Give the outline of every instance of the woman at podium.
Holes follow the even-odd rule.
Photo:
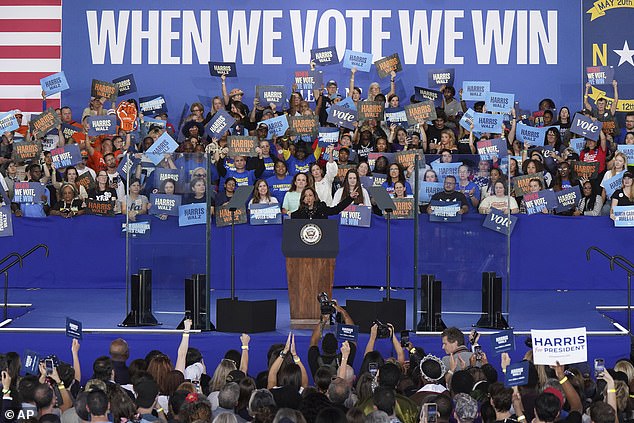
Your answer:
[[[332,207],[328,207],[325,202],[319,200],[319,199],[314,188],[310,187],[302,189],[299,208],[291,214],[291,219],[327,219],[329,216],[338,214],[351,204],[359,194],[358,190],[351,191],[349,195],[336,205]]]

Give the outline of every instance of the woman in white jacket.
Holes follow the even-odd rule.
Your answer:
[[[334,160],[332,152],[333,152],[333,147],[329,146],[324,153],[328,155],[328,160],[326,164],[326,169],[325,174],[322,167],[316,162],[310,166],[310,172],[314,179],[314,187],[320,200],[324,202],[328,207],[332,206],[333,201],[332,194],[332,186],[334,178],[337,176],[338,170],[337,164]]]

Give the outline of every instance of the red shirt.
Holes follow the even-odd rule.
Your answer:
[[[580,160],[584,162],[599,162],[599,173],[603,172],[606,166],[605,161],[606,163],[606,153],[600,146],[595,149],[590,151],[582,150],[580,156]]]

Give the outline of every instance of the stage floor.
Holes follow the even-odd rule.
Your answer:
[[[11,308],[10,317],[18,317],[0,327],[0,339],[5,347],[0,349],[22,352],[27,348],[44,354],[55,352],[65,361],[70,359],[70,341],[64,334],[66,316],[82,322],[84,333],[81,352],[87,370],[96,357],[107,354],[109,341],[122,336],[130,345],[133,358],[142,357],[152,349],[160,349],[174,359],[180,338],[179,332],[174,330],[183,317],[183,294],[181,290],[153,290],[154,316],[164,324],[158,327],[129,329],[116,326],[125,318],[125,290],[109,289],[15,289],[10,290],[9,303],[33,304],[29,307]],[[596,306],[625,305],[626,292],[620,290],[604,291],[512,291],[509,321],[516,334],[516,350],[512,357],[519,360],[526,351],[524,340],[529,329],[553,329],[585,326],[589,333],[589,353],[594,357],[604,357],[608,364],[629,355],[630,343],[626,328],[627,311],[597,311]],[[285,290],[237,291],[238,299],[247,300],[277,299],[277,331],[252,335],[251,361],[253,373],[265,367],[266,352],[272,343],[283,342],[290,328],[288,296]],[[467,332],[480,316],[481,292],[443,289],[443,320],[447,326],[456,326]],[[191,345],[201,349],[205,357],[210,357],[209,363],[215,363],[229,348],[239,349],[239,335],[219,332],[192,334]],[[386,293],[374,288],[358,289],[335,289],[333,295],[344,306],[347,299],[380,301]],[[411,334],[414,344],[433,354],[442,355],[439,334]],[[400,289],[392,292],[392,297],[407,300],[407,328],[413,328],[413,289]],[[298,349],[306,354],[310,336],[310,330],[296,330]],[[212,291],[212,321],[215,321],[215,299],[229,297],[228,291]],[[376,349],[390,355],[391,346],[388,341],[378,340]],[[486,334],[493,331],[482,330],[485,336],[481,343],[486,353],[490,349]],[[363,352],[368,336],[362,333],[359,338],[359,349]],[[492,357],[493,364],[499,365],[497,357]],[[361,365],[360,352],[355,363]]]

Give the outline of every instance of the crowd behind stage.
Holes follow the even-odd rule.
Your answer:
[[[88,366],[81,357],[79,340],[72,340],[72,363],[64,363],[54,355],[36,358],[12,352],[0,356],[3,394],[1,419],[5,422],[21,421],[49,423],[102,422],[125,423],[131,422],[226,423],[250,422],[259,423],[539,423],[564,422],[623,423],[632,419],[633,401],[630,388],[634,386],[634,367],[629,359],[622,359],[602,369],[600,362],[593,371],[587,363],[547,366],[533,364],[533,351],[529,347],[522,362],[527,371],[518,386],[509,387],[505,382],[516,378],[516,363],[512,363],[508,353],[486,355],[479,343],[479,334],[473,330],[467,337],[456,327],[445,329],[441,335],[443,353],[430,354],[406,339],[397,339],[391,325],[373,326],[363,351],[352,341],[339,342],[330,327],[331,315],[324,315],[313,330],[308,351],[297,351],[293,333],[268,348],[265,367],[254,369],[250,362],[250,337],[246,333],[235,339],[236,349],[229,349],[223,357],[202,356],[194,337],[190,340],[191,321],[187,319],[175,362],[164,352],[153,350],[144,357],[130,350],[124,338],[112,341],[108,350]],[[377,343],[391,344],[394,357],[385,357],[374,348]],[[354,319],[336,304],[341,321],[352,325]]]
[[[634,144],[634,111],[626,114],[622,129],[617,119],[618,83],[613,81],[614,102],[599,98],[591,105],[587,84],[582,113],[604,123],[598,140],[587,139],[577,150],[570,142],[576,135],[569,130],[575,111],[546,97],[532,114],[517,116],[517,109],[510,110],[501,134],[475,133],[459,123],[468,106],[477,112],[486,112],[485,102],[468,103],[462,100],[462,91],[448,85],[440,87],[442,102],[433,121],[412,125],[404,121],[368,119],[355,122],[353,131],[328,122],[329,109],[343,100],[356,107],[369,100],[386,106],[384,111],[401,110],[404,104],[417,102],[416,94],[405,100],[395,94],[396,72],[391,74],[391,91],[383,94],[378,83],[372,83],[365,91],[354,85],[354,69],[345,89],[332,79],[313,91],[314,103],[308,103],[294,85],[286,110],[274,103],[262,104],[256,96],[251,107],[243,102],[244,91],[238,87],[228,88],[228,78],[221,77],[220,95],[213,97],[211,104],[193,103],[176,130],[166,113],[159,112],[151,118],[140,113],[133,98],[116,104],[103,97],[91,97],[89,104],[82,112],[64,106],[57,110],[61,124],[36,140],[20,109],[12,111],[20,126],[14,131],[4,133],[0,145],[1,186],[8,195],[2,201],[10,205],[15,216],[42,217],[53,215],[71,218],[85,214],[88,200],[111,203],[114,213],[127,213],[131,220],[150,211],[149,196],[154,193],[180,196],[181,204],[202,203],[210,196],[212,206],[226,205],[240,185],[253,185],[250,203],[278,204],[283,214],[314,218],[336,214],[349,204],[375,206],[367,189],[369,184],[383,186],[392,197],[409,198],[420,184],[441,183],[431,197],[421,201],[420,212],[433,212],[433,200],[458,202],[460,206],[458,213],[488,213],[492,209],[513,213],[531,213],[522,194],[551,190],[555,192],[579,186],[579,193],[574,205],[566,210],[540,208],[538,212],[568,215],[613,215],[613,206],[634,206],[632,162],[617,146]],[[320,128],[334,127],[336,141],[327,147],[317,136],[293,135],[291,130],[271,136],[266,121],[284,115],[288,117],[315,116]],[[519,141],[515,131],[519,122],[539,127],[557,125],[545,133],[544,146],[532,146]],[[118,118],[117,135],[88,136],[89,117],[116,114]],[[227,137],[241,135],[256,136],[258,144],[248,157],[228,154]],[[71,144],[78,145],[82,160],[72,166],[55,168],[51,151]],[[505,140],[509,155],[502,159],[478,156],[477,143],[495,137]],[[176,151],[159,158],[158,165],[144,153],[166,132],[179,143]],[[15,184],[24,181],[39,182],[46,187],[42,194],[31,199],[15,201]],[[222,109],[236,121],[227,131],[214,138],[206,127]],[[30,141],[42,144],[42,154],[26,161],[15,154],[19,144]],[[425,153],[416,173],[412,162],[401,162],[396,153],[413,150]],[[572,167],[578,162],[598,164],[598,171],[591,175],[580,176]],[[441,176],[433,164],[464,163],[451,175]],[[510,181],[521,175],[529,175],[526,192],[520,192]],[[132,168],[123,173],[121,162],[128,159]],[[43,93],[43,110],[48,107]],[[470,155],[471,159],[461,160],[462,155]],[[152,177],[168,174],[173,177]]]

